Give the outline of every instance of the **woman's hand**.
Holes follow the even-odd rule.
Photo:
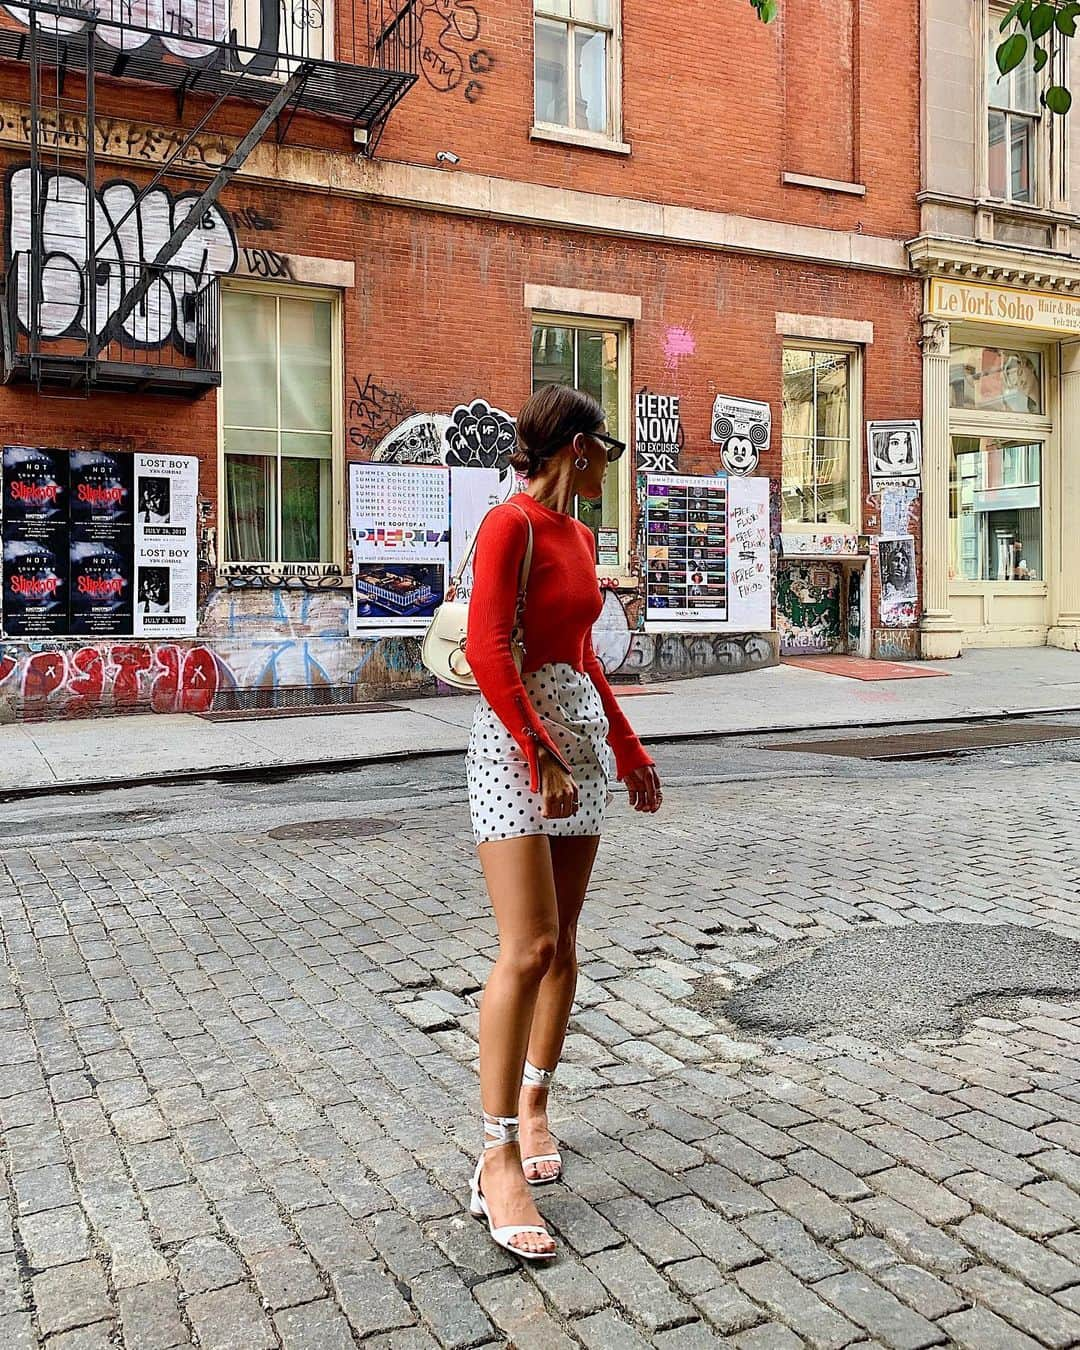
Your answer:
[[[626,775],[625,782],[631,807],[636,811],[648,813],[655,813],[661,805],[663,798],[659,776],[654,765],[644,765]]]
[[[539,777],[542,800],[541,814],[547,819],[568,818],[577,813],[579,802],[578,786],[570,772],[555,759],[547,749],[540,747],[539,752]]]

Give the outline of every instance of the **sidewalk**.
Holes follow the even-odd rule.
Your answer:
[[[37,791],[267,769],[310,768],[465,750],[474,701],[470,695],[392,702],[385,713],[266,718],[255,721],[211,722],[194,715],[150,715],[0,726],[0,792]],[[1045,648],[973,651],[960,660],[924,667],[945,672],[948,677],[865,682],[791,666],[619,690],[635,727],[646,741],[811,728],[855,727],[1056,710],[1080,710],[1080,654]]]

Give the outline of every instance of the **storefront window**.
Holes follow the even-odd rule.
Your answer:
[[[999,582],[1043,580],[1044,576],[1041,495],[1042,448],[1040,443],[960,435],[952,436],[950,484],[950,576],[958,580]]]
[[[572,385],[592,395],[604,409],[609,435],[624,440],[624,420],[621,407],[622,364],[627,358],[626,347],[628,332],[626,326],[584,323],[553,319],[533,323],[532,386],[534,391],[551,384]],[[620,506],[628,455],[608,471],[602,500],[594,503],[578,498],[575,507],[577,515],[597,537],[601,562],[614,562],[609,555],[616,552],[625,557],[625,548],[611,547],[621,527]]]
[[[229,562],[332,562],[332,498],[334,431],[334,301],[229,287],[222,296],[222,416],[224,451],[224,561]]]
[[[1042,414],[1043,407],[1042,357],[1038,352],[977,345],[953,347],[950,359],[950,406],[955,409],[991,412],[1012,412],[1024,414]]]
[[[851,424],[852,371],[853,353],[848,351],[784,348],[783,361],[783,519],[788,523],[853,524]]]
[[[537,123],[606,135],[612,133],[611,82],[609,77],[615,41],[615,7],[619,0],[535,0],[535,106],[534,115]]]

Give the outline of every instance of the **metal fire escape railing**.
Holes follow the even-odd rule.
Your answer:
[[[187,241],[207,221],[222,191],[272,126],[284,141],[299,111],[349,124],[366,134],[356,138],[373,152],[389,114],[416,80],[419,31],[413,0],[357,0],[332,21],[319,0],[144,0],[83,0],[73,4],[46,0],[15,0],[0,17],[0,58],[29,64],[29,106],[28,236],[17,250],[11,221],[6,301],[0,309],[5,377],[86,389],[98,384],[192,388],[221,382],[216,340],[209,343],[192,317],[217,320],[217,279],[213,271],[173,263]],[[193,125],[176,139],[148,183],[133,193],[119,216],[101,211],[96,195],[96,86],[99,75],[173,91],[180,121],[190,98],[207,104]],[[183,172],[189,150],[225,104],[254,106],[256,117],[199,194],[189,193],[152,258],[131,262],[124,258],[123,242],[139,225],[139,210],[171,172]],[[61,129],[65,118],[84,119],[85,192],[77,210],[53,211],[47,231],[44,211],[61,191]],[[56,297],[45,276],[47,258],[64,255],[65,285],[78,291],[78,314],[64,327],[70,296]],[[59,213],[77,244],[68,258],[51,219]],[[108,303],[106,313],[98,313],[99,291]],[[151,360],[172,343],[168,360]],[[126,359],[123,347],[138,351],[136,358]]]

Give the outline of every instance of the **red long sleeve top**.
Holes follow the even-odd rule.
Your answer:
[[[523,616],[526,673],[552,663],[564,663],[589,676],[597,690],[609,723],[608,741],[614,753],[618,778],[653,762],[622,712],[592,647],[591,630],[604,605],[596,577],[594,538],[585,525],[568,515],[545,506],[523,492],[489,512],[478,532],[466,644],[468,659],[479,689],[528,759],[532,791],[539,791],[538,750],[542,744],[561,762],[561,756],[531,704],[511,654],[511,637],[516,611],[519,579],[528,539],[526,512],[533,528],[534,547]]]

